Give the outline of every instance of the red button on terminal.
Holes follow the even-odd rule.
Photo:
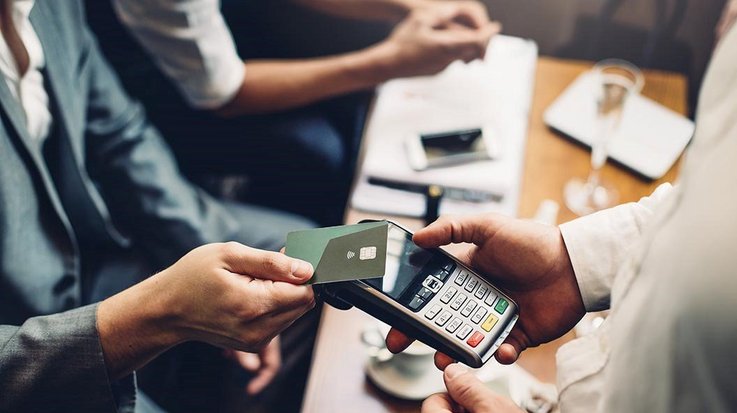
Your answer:
[[[481,333],[477,331],[467,340],[467,344],[474,348],[477,347],[480,342],[484,339],[484,335]]]

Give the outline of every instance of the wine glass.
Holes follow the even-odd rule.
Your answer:
[[[607,159],[609,146],[620,125],[623,112],[627,101],[630,96],[640,92],[644,84],[644,79],[640,70],[634,65],[626,61],[615,59],[607,59],[596,64],[592,70],[591,75],[594,79],[596,98],[596,118],[594,134],[591,140],[591,171],[587,179],[573,178],[566,185],[564,189],[564,199],[569,209],[580,216],[585,215],[614,206],[618,199],[618,194],[615,188],[600,178],[600,171]]]

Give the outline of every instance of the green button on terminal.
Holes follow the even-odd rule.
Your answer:
[[[508,307],[508,303],[505,299],[501,298],[500,298],[494,308],[496,312],[500,313],[498,314],[503,314],[507,307]]]

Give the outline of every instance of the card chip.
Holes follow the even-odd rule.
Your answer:
[[[359,255],[359,259],[362,260],[371,260],[376,258],[376,255],[377,249],[374,245],[369,247],[362,247],[360,250]]]

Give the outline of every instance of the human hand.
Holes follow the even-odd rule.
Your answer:
[[[376,70],[383,74],[382,78],[386,79],[434,74],[440,71],[456,60],[470,61],[484,57],[487,46],[491,37],[500,32],[501,26],[497,23],[483,23],[476,29],[457,22],[462,21],[474,22],[465,13],[457,14],[458,10],[451,8],[440,8],[432,10],[417,9],[395,27],[389,38],[378,46],[382,58],[378,61]]]
[[[445,216],[414,234],[414,242],[423,247],[432,248],[452,243],[468,243],[472,244],[459,259],[476,270],[494,285],[504,290],[518,304],[520,318],[494,357],[501,363],[510,364],[516,361],[520,353],[527,348],[547,342],[559,337],[571,329],[585,315],[585,309],[569,256],[558,228],[495,214],[471,216]],[[387,348],[394,352],[402,351],[412,340],[393,328],[387,337]],[[435,359],[436,365],[441,369],[454,361],[447,356],[439,353]]]
[[[718,44],[732,27],[737,19],[737,0],[729,0],[725,5],[722,14],[715,30],[715,44],[719,45]]]
[[[426,399],[423,403],[421,413],[522,413],[521,409],[510,400],[495,393],[489,389],[477,378],[467,370],[459,365],[450,365],[444,370],[443,378],[448,392],[435,394]]]
[[[245,390],[248,395],[257,395],[269,385],[277,374],[281,366],[281,352],[279,336],[276,336],[267,346],[257,353],[250,353],[233,350],[225,350],[225,355],[236,362],[240,366],[248,372],[254,373]]]
[[[309,263],[288,257],[282,254],[254,249],[234,242],[220,244],[212,244],[197,248],[186,255],[172,266],[151,278],[157,280],[169,302],[173,313],[173,323],[186,340],[198,340],[222,347],[249,352],[259,352],[281,331],[314,306],[314,296],[311,287],[301,285],[312,277],[313,269]]]
[[[435,15],[439,16],[442,20],[448,22],[446,27],[450,26],[459,25],[472,29],[480,29],[491,23],[486,7],[480,1],[468,0],[422,0],[414,3],[410,11],[418,11],[422,13]]]
[[[233,242],[201,246],[193,250],[167,269],[101,302],[98,307],[96,324],[110,378],[118,379],[141,367],[168,348],[187,341],[200,341],[221,347],[248,352],[259,352],[280,332],[315,305],[312,287],[302,285],[313,275],[311,264],[277,253],[258,250]]]

